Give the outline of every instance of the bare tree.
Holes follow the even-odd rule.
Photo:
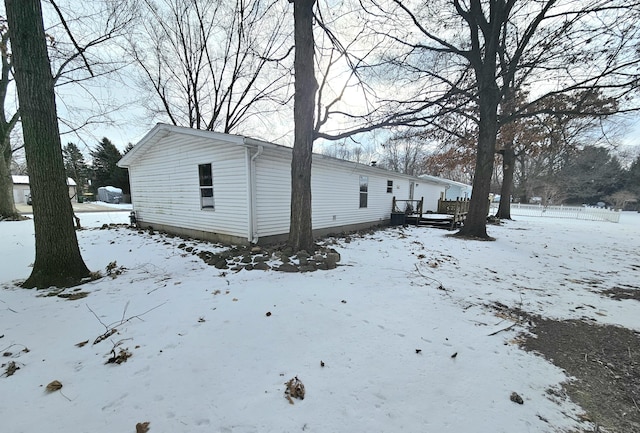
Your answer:
[[[60,99],[67,109],[65,115],[58,117],[64,133],[76,132],[92,124],[108,122],[109,113],[116,109],[110,103],[107,95],[98,95],[104,85],[104,81],[125,64],[117,58],[114,45],[104,50],[105,45],[122,36],[134,18],[134,12],[121,1],[80,3],[63,1],[47,2],[50,9],[45,13],[52,24],[45,31],[47,47],[56,89],[61,95]],[[16,219],[20,217],[15,207],[10,172],[13,153],[21,147],[11,147],[11,133],[19,119],[19,108],[10,109],[14,99],[13,84],[13,64],[11,52],[10,30],[5,19],[0,18],[0,48],[2,56],[2,68],[0,78],[0,148],[3,157],[0,161],[0,218]]]
[[[288,55],[292,49],[289,20],[285,19],[286,3],[276,0],[168,0],[156,1],[146,0],[141,3],[143,17],[139,29],[130,36],[129,51],[140,72],[139,84],[150,93],[147,107],[153,115],[176,125],[228,133],[255,127],[261,122],[269,123],[268,116],[282,108],[289,99],[290,72]],[[269,124],[269,132],[273,131],[277,125]]]
[[[15,110],[8,114],[6,110],[8,105],[9,88],[12,82],[12,62],[9,43],[9,29],[6,20],[0,16],[0,50],[1,58],[0,83],[0,219],[7,220],[19,220],[20,216],[15,206],[13,194],[13,184],[10,170],[13,150],[11,146],[11,133],[19,118],[19,111]]]
[[[639,31],[637,24],[638,3],[619,0],[592,0],[580,2],[558,0],[532,1],[505,0],[433,1],[428,3],[396,0],[372,0],[374,14],[380,17],[377,26],[381,34],[395,39],[402,47],[389,62],[403,69],[403,80],[395,79],[396,84],[419,83],[419,89],[405,101],[414,106],[422,101],[430,109],[455,111],[470,104],[476,106],[474,119],[478,126],[476,159],[472,198],[468,218],[458,235],[487,239],[486,222],[489,205],[488,200],[499,126],[525,114],[528,106],[514,112],[502,105],[516,91],[524,86],[535,87],[528,105],[537,105],[548,97],[558,94],[581,94],[595,88],[606,90],[606,96],[625,101],[638,84],[636,67],[637,55],[635,51]],[[571,108],[573,112],[580,112],[580,106]],[[620,112],[629,107],[619,107]],[[447,95],[457,96],[450,100]]]
[[[546,98],[540,102],[546,105],[545,111],[539,107],[530,105],[529,109],[536,112],[547,111],[552,114],[538,114],[534,117],[518,117],[501,126],[498,137],[498,152],[502,157],[502,180],[500,202],[496,217],[503,219],[510,219],[510,206],[516,171],[516,160],[523,161],[529,153],[540,153],[540,150],[548,149],[552,157],[558,150],[571,150],[578,147],[577,140],[590,139],[592,145],[605,135],[604,130],[600,128],[605,119],[617,112],[618,103],[615,99],[602,97],[601,92],[588,91],[577,95],[554,95]],[[520,181],[526,182],[525,173],[519,173]],[[553,172],[548,172],[547,177],[552,178]],[[557,149],[562,146],[566,149]]]
[[[311,213],[312,202],[311,191],[311,175],[312,155],[314,136],[314,117],[315,101],[318,84],[315,77],[314,60],[315,46],[313,28],[313,8],[316,0],[291,0],[294,5],[294,24],[295,54],[294,62],[295,80],[294,109],[294,141],[291,170],[292,185],[291,192],[291,204],[290,229],[288,243],[295,251],[302,250],[311,251],[315,250],[313,239]]]
[[[393,171],[411,175],[416,175],[421,174],[423,162],[426,155],[426,145],[425,141],[415,137],[404,134],[399,134],[386,141],[383,145],[383,159],[381,162],[381,166]]]
[[[44,288],[52,286],[68,287],[79,283],[90,274],[80,254],[73,222],[73,211],[69,201],[60,140],[54,90],[54,79],[48,57],[40,0],[4,0],[11,35],[12,57],[15,67],[15,77],[21,113],[26,155],[31,175],[30,179],[33,202],[36,252],[32,273],[22,286],[27,288]]]

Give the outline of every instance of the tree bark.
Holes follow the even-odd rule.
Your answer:
[[[314,62],[313,9],[316,0],[294,0],[294,27],[295,49],[294,68],[295,76],[294,115],[294,141],[291,171],[291,204],[290,227],[288,243],[294,251],[305,250],[311,252],[315,248],[312,231],[312,217],[311,174],[314,133],[314,115],[315,97],[318,85],[315,77]]]
[[[30,182],[33,205],[35,236],[35,259],[31,275],[22,285],[27,288],[66,287],[78,284],[90,273],[81,256],[73,223],[73,213],[68,194],[55,103],[54,84],[47,52],[40,0],[4,0],[11,37],[16,85],[21,113],[26,158],[30,176]]]
[[[502,219],[511,219],[510,210],[511,198],[513,190],[513,183],[515,164],[515,152],[512,143],[508,143],[501,153],[503,157],[502,165],[503,169],[503,180],[501,188],[501,194],[499,207],[495,217]]]
[[[5,110],[5,105],[9,86],[11,81],[10,72],[12,68],[11,57],[8,49],[9,33],[6,27],[0,38],[1,63],[0,80],[0,220],[18,220],[22,218],[16,208],[13,193],[13,184],[10,171],[12,158],[12,153],[10,135],[17,121],[18,117],[17,113],[13,115],[9,121],[7,121]]]
[[[11,160],[11,146],[9,138],[9,132],[5,132],[2,124],[0,124],[0,138],[5,136],[4,142],[0,144],[0,220],[20,220],[21,216],[16,208],[13,193],[13,183],[10,170]]]
[[[491,178],[493,173],[495,149],[497,140],[498,122],[497,108],[500,97],[498,87],[495,81],[495,62],[486,66],[477,74],[480,83],[479,100],[479,131],[474,179],[472,186],[472,194],[469,206],[469,212],[462,228],[456,235],[462,237],[485,239],[490,240],[486,230],[487,219],[490,205],[489,200]]]

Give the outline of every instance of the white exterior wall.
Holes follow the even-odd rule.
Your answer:
[[[30,193],[30,186],[28,185],[14,185],[13,188],[13,192],[14,202],[17,204],[22,204],[27,202],[27,197]]]
[[[436,212],[437,210],[438,201],[441,197],[441,193],[445,193],[445,185],[439,185],[426,182],[424,180],[418,183],[421,185],[416,189],[416,198],[424,197],[423,212],[427,212],[429,211]]]
[[[405,177],[379,169],[368,169],[360,165],[339,163],[332,159],[325,159],[319,155],[314,155],[311,180],[312,192],[312,221],[313,229],[320,229],[366,223],[381,223],[390,218],[393,197],[404,200],[409,198],[410,180]],[[290,173],[291,153],[280,150],[267,149],[256,161],[256,197],[257,233],[259,237],[278,235],[289,232],[291,182]],[[414,199],[425,198],[425,209],[435,210],[440,193],[445,187],[420,180],[415,180]],[[360,198],[359,184],[361,175],[368,177],[368,204],[366,208],[359,208]],[[387,193],[387,180],[393,180],[393,193]]]
[[[470,198],[469,188],[455,185],[453,185],[446,191],[446,199],[451,200]]]
[[[289,232],[291,185],[291,153],[275,152],[270,149],[265,149],[264,153],[256,159],[256,220],[257,233],[259,237],[277,235]]]
[[[143,223],[151,225],[156,224],[217,233],[246,238],[248,234],[248,215],[247,166],[244,147],[185,134],[170,134],[155,145],[151,152],[144,153],[142,160],[129,169],[132,199],[138,217]],[[215,210],[201,209],[200,198],[198,164],[212,163]]]
[[[387,177],[381,177],[365,170],[355,164],[351,168],[342,166],[338,168],[318,158],[312,171],[313,215],[313,229],[373,222],[382,222],[390,218],[393,194],[386,194]],[[360,208],[360,176],[368,176],[368,195],[366,208]]]
[[[143,226],[155,226],[197,237],[227,239],[233,242],[247,240],[258,241],[262,238],[285,236],[289,233],[292,149],[240,137],[164,125],[160,125],[141,142],[142,146],[135,148],[123,158],[124,166],[129,167],[132,200],[137,217]],[[334,227],[342,230],[383,223],[390,219],[393,199],[406,200],[410,198],[411,184],[414,184],[413,200],[424,198],[424,211],[436,211],[439,195],[445,191],[445,185],[437,179],[420,179],[376,168],[314,154],[311,179],[312,193],[312,229],[328,232]],[[201,209],[198,164],[212,163],[215,210]],[[368,176],[368,194],[367,207],[360,208],[360,176]],[[393,180],[393,192],[387,192],[387,180]]]

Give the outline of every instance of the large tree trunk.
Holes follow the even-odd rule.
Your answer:
[[[16,84],[21,112],[23,133],[33,204],[36,252],[32,273],[22,286],[29,288],[35,287],[42,288],[53,286],[68,287],[79,283],[90,274],[80,254],[73,222],[73,213],[68,194],[55,103],[54,84],[47,52],[40,0],[4,0],[11,37]]]
[[[19,214],[16,208],[13,193],[13,184],[10,171],[12,158],[12,153],[10,135],[18,119],[18,113],[14,114],[8,122],[7,120],[5,110],[8,88],[11,82],[10,72],[12,68],[11,57],[9,51],[5,49],[1,53],[0,94],[0,220],[18,220],[22,218]],[[0,44],[5,47],[8,42],[9,33],[6,27],[0,39]]]
[[[499,207],[495,217],[502,219],[511,219],[510,210],[511,199],[513,188],[513,184],[515,160],[515,152],[512,143],[508,143],[501,153],[503,157],[502,165],[503,169],[503,182],[501,188],[501,194]]]
[[[21,217],[16,208],[13,193],[13,183],[10,171],[11,159],[11,147],[8,132],[3,131],[4,127],[0,124],[0,137],[6,137],[3,143],[0,144],[0,220],[20,220]]]
[[[485,72],[486,77],[485,81],[490,82],[483,88],[481,87],[479,98],[479,129],[476,161],[471,200],[469,204],[469,212],[462,228],[456,235],[462,237],[466,237],[491,240],[487,233],[486,227],[490,204],[489,199],[491,180],[493,172],[495,151],[497,136],[497,109],[499,98],[499,90],[489,67],[489,73]]]
[[[288,243],[295,251],[302,250],[313,251],[314,245],[312,230],[312,217],[311,176],[312,154],[314,135],[314,108],[317,85],[314,68],[313,6],[316,0],[294,0],[294,19],[295,57],[294,61],[295,79],[294,114],[295,131],[291,172],[291,204],[290,229]]]
[[[526,159],[526,153],[522,152],[516,160],[520,167],[520,174],[518,191],[517,191],[520,203],[528,203],[529,194],[528,177],[527,179],[528,174],[525,161]]]

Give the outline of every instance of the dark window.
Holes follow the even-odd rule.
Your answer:
[[[393,180],[388,180],[387,183],[387,193],[392,193],[393,191]]]
[[[200,200],[202,209],[214,209],[213,181],[212,172],[212,164],[201,164],[198,166],[199,172]]]
[[[366,176],[360,176],[359,187],[359,207],[362,208],[367,208],[368,200],[368,177]]]

